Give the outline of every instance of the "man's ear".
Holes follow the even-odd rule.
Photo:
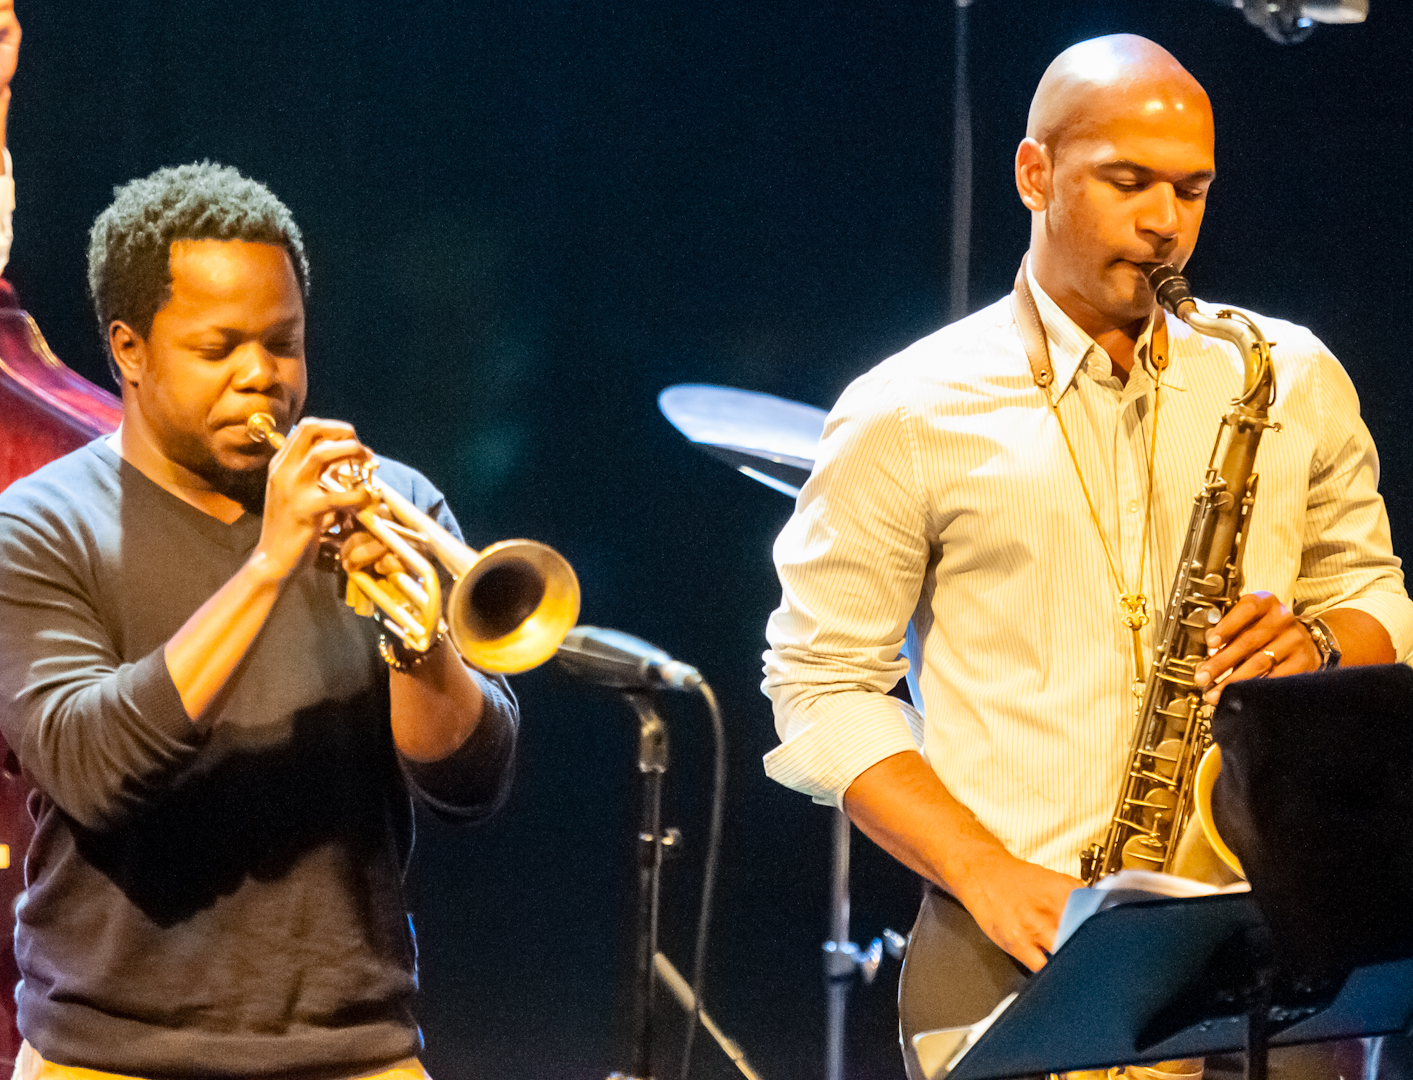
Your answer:
[[[1015,159],[1015,183],[1022,202],[1031,212],[1041,212],[1046,209],[1051,198],[1053,174],[1053,159],[1048,150],[1033,138],[1027,136],[1018,146]]]
[[[120,380],[124,386],[137,383],[146,355],[145,340],[140,336],[127,324],[120,320],[114,320],[108,327],[108,342],[111,356],[120,376]]]

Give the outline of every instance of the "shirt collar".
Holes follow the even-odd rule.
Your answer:
[[[1046,335],[1058,396],[1062,396],[1092,351],[1106,364],[1112,363],[1106,352],[1058,306],[1037,283],[1027,258],[1025,271]],[[1136,344],[1136,354],[1147,370],[1150,379],[1156,379],[1149,357],[1154,318],[1150,315]],[[1163,312],[1169,331],[1169,354],[1175,353],[1176,339],[1186,336],[1187,327],[1178,320],[1168,318]],[[1162,383],[1170,388],[1183,389],[1179,366],[1174,356],[1170,355],[1168,368]]]

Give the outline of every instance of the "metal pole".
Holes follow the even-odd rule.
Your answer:
[[[633,1080],[651,1080],[654,1041],[653,1004],[655,983],[653,959],[657,951],[658,917],[662,858],[661,799],[663,775],[668,767],[668,744],[666,728],[656,710],[653,698],[649,694],[627,693],[626,697],[637,713],[640,726],[638,769],[642,778],[642,814],[638,842],[640,860],[634,1007],[635,1035]],[[620,1073],[613,1073],[610,1079],[629,1080]]]
[[[955,56],[952,205],[950,300],[950,319],[955,321],[969,315],[969,270],[971,238],[973,157],[971,115],[967,63],[967,10],[973,0],[955,0]]]
[[[691,987],[663,953],[659,952],[654,955],[654,967],[658,976],[689,1014],[696,1012],[702,1025],[716,1041],[723,1051],[747,1080],[762,1080],[749,1063],[740,1047],[723,1032],[719,1026],[705,1010],[697,1010],[697,1003]]]
[[[834,819],[831,903],[831,942],[834,947],[825,951],[825,973],[827,996],[826,1080],[842,1080],[847,999],[856,964],[849,947],[849,920],[850,916],[849,873],[851,827],[848,817],[842,810],[837,810]]]

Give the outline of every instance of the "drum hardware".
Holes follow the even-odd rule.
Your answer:
[[[695,446],[754,480],[793,499],[797,497],[813,466],[828,414],[822,409],[766,394],[708,384],[681,384],[668,387],[658,396],[659,407],[665,418]],[[856,971],[870,984],[875,978],[884,953],[902,960],[907,939],[889,928],[865,950],[849,940],[849,856],[852,826],[843,810],[834,810],[830,939],[823,944],[824,969],[827,991],[826,1080],[842,1080],[848,992]],[[916,664],[910,663],[907,681],[912,702],[922,701],[915,674]],[[910,626],[903,656],[919,655],[920,648]]]
[[[906,952],[907,938],[890,928],[884,928],[881,937],[874,938],[867,950],[852,941],[839,942],[831,939],[823,944],[826,960],[827,977],[832,981],[839,977],[849,978],[856,969],[866,985],[871,985],[875,979],[885,953],[893,959],[902,960]]]

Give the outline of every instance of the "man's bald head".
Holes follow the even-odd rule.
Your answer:
[[[1091,134],[1118,115],[1127,112],[1163,111],[1173,118],[1211,125],[1211,105],[1201,85],[1169,52],[1153,42],[1137,35],[1121,34],[1090,39],[1072,46],[1055,58],[1043,74],[1031,103],[1026,136],[1039,142],[1053,157],[1067,139]]]
[[[1033,99],[1027,135],[1017,148],[1015,172],[1018,195],[1031,214],[1030,267],[1043,290],[1095,340],[1114,332],[1130,347],[1154,303],[1146,274],[1157,263],[1183,267],[1195,246],[1215,171],[1213,122],[1210,102],[1199,84],[1166,50],[1139,36],[1117,35],[1085,41],[1066,50],[1047,69]]]

